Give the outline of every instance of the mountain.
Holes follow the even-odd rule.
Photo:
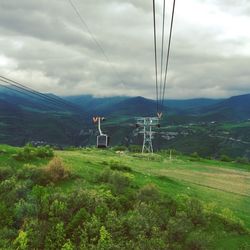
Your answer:
[[[208,120],[221,121],[219,122],[227,121],[231,121],[235,122],[250,119],[250,94],[244,94],[246,95],[241,95],[232,97],[222,101],[216,104],[205,107],[202,108],[200,113],[203,118],[203,119]]]
[[[67,101],[69,101],[83,108],[89,112],[87,113],[92,113],[105,111],[106,110],[120,102],[127,99],[128,97],[123,96],[111,97],[96,97],[89,95],[80,95],[76,96],[67,96],[61,97]]]
[[[0,87],[0,142],[3,143],[15,145],[22,145],[30,141],[43,141],[44,143],[57,144],[63,144],[67,145],[76,144],[79,139],[79,134],[82,128],[87,125],[82,114],[80,114],[78,108],[70,104],[66,105],[60,102],[52,102],[45,98],[41,98],[30,93],[20,91],[18,92],[13,89],[7,89],[3,87]]]
[[[165,106],[170,107],[176,108],[184,110],[196,108],[199,108],[216,104],[222,101],[224,99],[214,99],[202,98],[198,98],[196,99],[178,100],[172,99],[174,100],[165,100],[164,103]]]
[[[95,145],[96,137],[98,133],[96,126],[91,123],[92,116],[104,116],[108,119],[102,123],[103,132],[111,136],[111,146],[120,144],[128,146],[132,144],[141,144],[143,139],[140,133],[141,128],[135,128],[136,117],[145,116],[156,116],[156,101],[138,96],[134,97],[107,97],[99,98],[87,95],[68,97],[63,97],[65,101],[73,103],[67,107],[42,100],[38,97],[0,88],[0,143],[16,145],[22,145],[30,141],[42,141],[50,144],[82,146]],[[222,100],[204,99],[178,100],[167,100],[163,110],[164,115],[161,121],[161,129],[155,128],[154,145],[155,149],[166,148],[175,149],[188,154],[195,152],[203,156],[219,157],[224,154],[234,157],[242,156],[250,158],[250,121],[250,95],[241,95]],[[49,95],[60,100],[59,96]]]

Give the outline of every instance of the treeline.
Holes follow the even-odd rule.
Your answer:
[[[118,249],[198,249],[212,249],[217,233],[223,231],[225,235],[233,233],[235,235],[245,235],[249,233],[242,223],[228,210],[220,211],[214,207],[203,204],[196,199],[185,196],[180,196],[174,199],[167,195],[161,193],[157,186],[150,183],[144,186],[140,186],[134,182],[132,171],[129,167],[120,165],[116,162],[103,162],[103,171],[93,175],[91,186],[78,185],[86,180],[74,174],[66,167],[61,159],[48,154],[51,159],[45,166],[38,167],[23,158],[24,163],[22,167],[17,169],[12,167],[0,167],[0,249],[62,249],[66,250],[81,249]],[[75,183],[69,191],[59,184],[66,182]],[[34,154],[35,149],[31,149]]]

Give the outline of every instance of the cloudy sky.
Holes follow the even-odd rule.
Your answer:
[[[94,41],[74,11],[68,0],[0,0],[0,74],[23,83],[40,91],[66,95],[91,94],[99,96],[121,95],[142,96],[155,98],[155,86],[153,40],[152,0],[72,0],[95,38],[104,50],[108,60]],[[176,0],[176,12],[166,93],[167,98],[226,97],[250,92],[250,0]],[[156,0],[157,8],[158,37],[160,45],[161,11],[163,0]],[[172,0],[167,0],[167,28],[169,23]]]

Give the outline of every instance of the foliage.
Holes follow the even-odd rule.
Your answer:
[[[120,145],[113,147],[113,150],[116,151],[126,151],[129,149],[125,146],[123,145]]]
[[[17,238],[15,239],[14,244],[15,245],[17,249],[24,250],[28,249],[28,240],[27,233],[21,230],[20,230]]]
[[[69,171],[64,165],[61,159],[57,157],[55,157],[49,162],[48,166],[44,169],[46,170],[44,171],[47,177],[51,182],[56,183],[62,180],[66,179],[70,176],[70,172]]]
[[[147,185],[141,188],[138,192],[137,198],[141,201],[144,202],[154,202],[158,201],[161,197],[161,196],[158,189],[157,188],[154,184],[147,184]]]
[[[111,235],[110,234],[103,225],[100,229],[100,237],[97,245],[97,249],[104,250],[111,249],[112,243]]]
[[[238,157],[237,159],[236,157],[236,162],[242,164],[249,164],[249,159],[245,157]]]
[[[101,153],[94,151],[89,151],[84,155],[81,150],[77,159],[75,151],[66,153],[72,153],[72,158],[61,157],[66,152],[61,152],[60,157],[56,156],[45,167],[43,161],[37,162],[36,158],[32,163],[24,163],[20,162],[9,171],[3,168],[0,183],[0,249],[61,249],[65,250],[88,249],[110,249],[114,250],[137,249],[161,250],[168,249],[216,249],[216,240],[233,237],[248,237],[249,233],[244,225],[230,209],[221,210],[217,205],[204,203],[197,199],[188,195],[170,178],[158,178],[154,178],[148,174],[137,172],[139,168],[135,169],[133,165],[138,164],[141,169],[143,164],[148,164],[144,169],[149,168],[161,171],[169,167],[170,161],[158,161],[162,156],[150,161],[146,158],[135,158],[134,154],[126,161],[117,157],[108,151]],[[71,179],[72,172],[78,170],[79,174],[77,179]],[[179,196],[172,195],[173,190],[171,184],[178,190]],[[105,153],[105,157],[90,157],[94,155],[99,156]],[[124,169],[127,165],[132,170]],[[242,246],[248,246],[246,241]],[[107,164],[103,165],[104,159]],[[188,164],[193,164],[187,160]]]
[[[189,160],[194,161],[199,161],[200,159],[200,157],[198,153],[197,152],[193,152],[190,156],[193,157]]]
[[[128,152],[136,153],[140,153],[142,149],[141,146],[137,145],[129,145],[128,149],[130,151]]]
[[[221,155],[220,160],[226,162],[231,162],[232,160],[229,156],[225,155]]]
[[[13,158],[18,161],[29,161],[33,160],[37,158],[43,159],[44,158],[49,158],[53,157],[54,154],[52,149],[48,146],[44,146],[34,147],[32,145],[28,144],[25,147],[16,154],[13,155]]]
[[[117,193],[123,193],[131,184],[131,176],[123,174],[118,171],[114,171],[107,169],[100,174],[99,180],[103,182],[108,183],[112,185],[112,190]]]
[[[118,161],[113,160],[111,161],[110,161],[109,165],[112,170],[114,170],[126,172],[131,172],[132,170],[131,168],[125,165]]]

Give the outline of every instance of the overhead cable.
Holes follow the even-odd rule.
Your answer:
[[[3,76],[0,76],[0,80],[12,86],[32,94],[41,98],[46,99],[46,100],[54,103],[54,104],[66,106],[69,108],[70,106],[70,108],[76,110],[81,108],[78,106],[66,101],[59,97],[55,98],[39,92],[18,82],[10,79]]]
[[[159,97],[158,84],[158,71],[157,54],[157,43],[156,26],[156,13],[155,4],[155,0],[153,0],[153,18],[154,34],[154,49],[155,65],[155,76],[156,92],[156,98],[157,112],[158,114],[159,109],[159,105],[158,101]]]
[[[165,45],[164,47],[165,35],[165,22],[166,6],[166,0],[164,0],[163,6],[162,21],[163,19],[162,28],[162,36],[161,53],[161,67],[160,84],[160,94],[159,92],[160,99],[161,101],[162,93],[163,77],[163,65],[164,53],[164,49]]]
[[[118,73],[111,62],[111,61],[108,56],[105,52],[104,48],[101,45],[95,37],[93,33],[87,23],[82,16],[79,11],[77,6],[73,3],[73,0],[68,0],[75,13],[81,22],[82,23],[89,34],[93,41],[96,45],[99,50],[112,69],[113,71],[116,75],[119,81],[123,84],[124,84],[124,80],[120,78],[119,74]]]
[[[173,6],[172,11],[171,22],[169,34],[168,48],[167,53],[166,65],[165,72],[163,88],[163,92],[161,102],[162,107],[164,103],[164,102],[166,86],[166,83],[168,71],[169,61],[171,45],[172,35],[173,25],[174,21],[175,7],[176,0],[173,0]]]

